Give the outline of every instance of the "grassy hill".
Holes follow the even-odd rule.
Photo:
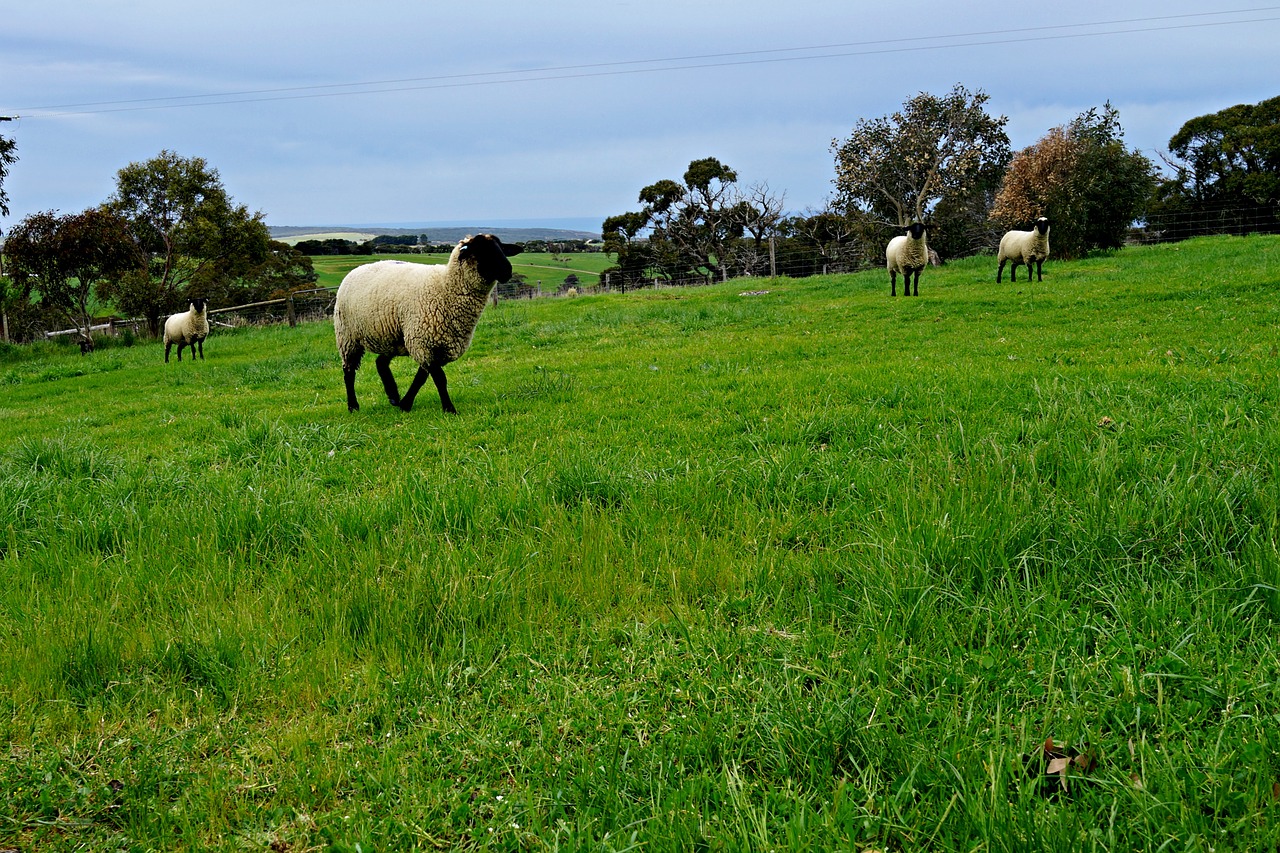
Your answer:
[[[387,406],[371,364],[359,375],[360,413],[347,413],[330,324],[216,333],[204,361],[164,364],[158,342],[80,354],[51,346],[0,350],[0,733],[10,749],[0,765],[0,841],[18,849],[317,849],[1274,850],[1280,840],[1280,483],[1280,237],[1211,238],[1046,265],[1044,283],[996,284],[992,257],[926,270],[918,298],[890,299],[884,272],[500,304],[484,313],[471,352],[447,370],[458,416],[445,416],[428,386],[411,414]],[[1085,754],[1049,777],[1046,741]],[[395,362],[402,388],[414,366]]]

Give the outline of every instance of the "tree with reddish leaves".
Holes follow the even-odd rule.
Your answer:
[[[1050,243],[1055,257],[1077,257],[1092,249],[1116,248],[1123,244],[1129,226],[1144,212],[1155,186],[1155,166],[1139,151],[1125,149],[1118,112],[1109,102],[1100,110],[1092,107],[1066,125],[1052,128],[1046,135],[1014,156],[991,211],[991,219],[1008,229],[1027,228],[1041,215],[1052,221]]]

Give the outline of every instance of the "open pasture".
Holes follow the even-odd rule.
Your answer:
[[[1045,265],[1045,282],[996,285],[992,256],[925,270],[918,298],[890,300],[885,272],[504,303],[485,311],[470,352],[447,370],[459,416],[445,416],[429,387],[409,414],[387,406],[371,363],[359,372],[360,413],[347,414],[330,323],[215,333],[201,362],[164,365],[158,342],[81,355],[53,346],[0,352],[0,737],[0,845],[25,850],[985,850],[1274,850],[1280,840],[1280,298],[1280,238],[1210,238]],[[1048,739],[1084,755],[1049,777]],[[414,366],[395,361],[402,388]]]

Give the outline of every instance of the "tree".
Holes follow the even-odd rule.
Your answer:
[[[1004,130],[1007,117],[989,117],[984,108],[990,97],[980,91],[972,94],[958,83],[945,98],[922,92],[904,103],[902,110],[886,117],[859,120],[848,139],[831,142],[836,159],[836,189],[839,202],[847,209],[860,209],[899,226],[927,219],[940,200],[966,197],[998,182],[1010,158],[1009,140]]]
[[[4,181],[8,174],[10,166],[17,161],[16,148],[16,141],[0,135],[0,217],[7,217],[10,211],[8,205],[8,197],[4,189]],[[0,276],[4,276],[4,262],[3,253],[0,253]]]
[[[15,274],[26,277],[41,296],[42,306],[62,316],[79,330],[82,351],[87,352],[93,349],[91,333],[92,317],[91,307],[97,288],[139,268],[144,261],[126,221],[103,208],[93,208],[78,214],[58,216],[52,212],[32,214],[13,229],[6,242],[6,251]]]
[[[618,275],[620,287],[643,285],[652,256],[648,243],[640,237],[648,223],[648,214],[644,212],[630,212],[606,218],[602,225],[603,251],[615,254],[617,265],[602,272],[602,281],[606,275]]]
[[[1165,230],[1165,237],[1176,239],[1191,235],[1200,229],[1245,233],[1251,230],[1275,230],[1280,226],[1276,208],[1280,198],[1280,96],[1251,105],[1238,105],[1187,121],[1169,141],[1170,156],[1163,158],[1174,174],[1159,185],[1150,213],[1152,222]]]
[[[807,209],[802,215],[790,217],[782,223],[781,229],[785,237],[780,248],[779,265],[786,275],[799,276],[849,271],[857,267],[860,256],[859,226],[860,214],[847,215],[839,211],[829,202],[820,210]]]
[[[680,183],[667,179],[641,189],[640,200],[647,203],[652,227],[650,240],[668,244],[665,252],[660,251],[656,260],[664,263],[668,277],[679,278],[689,274],[711,278],[724,277],[732,260],[732,241],[743,233],[743,210],[738,206],[742,199],[735,192],[737,172],[713,157],[691,161]]]
[[[1091,107],[1065,126],[1053,127],[1043,138],[1014,156],[991,211],[991,219],[1005,228],[1024,227],[1042,215],[1052,220],[1051,251],[1058,257],[1076,257],[1093,248],[1115,248],[1122,245],[1129,226],[1142,215],[1156,183],[1153,163],[1138,151],[1125,149],[1118,111],[1109,102],[1100,110]]]
[[[691,161],[681,180],[663,179],[641,189],[638,200],[644,204],[642,210],[607,218],[603,226],[605,250],[619,253],[618,273],[628,282],[642,280],[648,270],[654,270],[672,280],[695,276],[708,279],[725,278],[732,272],[750,272],[742,263],[751,253],[743,253],[742,233],[750,227],[757,248],[781,218],[782,200],[771,193],[766,184],[755,185],[745,195],[736,188],[737,172],[713,157]]]
[[[785,207],[785,193],[776,196],[766,183],[757,183],[748,188],[735,207],[734,215],[740,222],[749,239],[744,241],[736,252],[743,274],[754,275],[772,271],[766,266],[767,251],[766,241],[778,234]]]
[[[8,216],[10,211],[8,205],[8,197],[4,189],[4,180],[8,175],[10,166],[17,162],[16,147],[16,141],[0,135],[0,216]]]
[[[158,333],[161,315],[184,306],[192,285],[235,274],[265,261],[270,236],[259,212],[251,214],[243,205],[233,205],[217,173],[201,157],[183,158],[167,150],[145,163],[133,163],[118,172],[116,193],[107,201],[108,209],[128,219],[149,261],[144,273],[127,277],[113,284],[109,293],[121,310],[146,316],[153,333]]]

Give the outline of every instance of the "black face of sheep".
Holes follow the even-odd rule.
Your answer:
[[[1050,220],[1046,217],[1039,217],[1034,224],[1034,229],[1042,236],[1048,232],[1050,225]]]
[[[478,274],[484,281],[504,283],[510,280],[514,271],[508,257],[521,253],[523,247],[519,244],[504,245],[499,238],[491,234],[482,234],[465,239],[459,250],[459,260],[474,263]]]
[[[190,300],[191,305],[197,313],[203,312],[206,306],[207,302],[206,298],[200,297],[195,297]]]
[[[911,239],[918,240],[925,233],[926,229],[925,224],[918,222],[916,222],[904,227],[904,231]]]

